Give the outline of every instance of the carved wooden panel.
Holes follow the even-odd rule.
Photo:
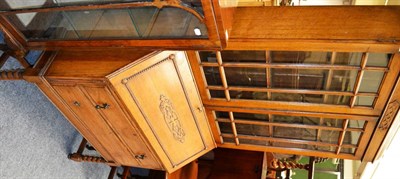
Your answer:
[[[381,120],[379,127],[380,130],[386,130],[390,127],[391,123],[393,120],[398,111],[400,106],[400,102],[398,100],[394,100],[388,104],[388,108],[385,113]]]
[[[190,162],[209,151],[215,146],[204,110],[199,96],[184,52],[167,52],[153,53],[143,58],[108,76],[110,81],[122,100],[126,105],[133,117],[162,162],[167,171],[173,171]]]
[[[200,132],[196,116],[193,114],[194,108],[188,103],[189,99],[180,77],[175,66],[175,60],[167,58],[126,78],[123,82],[125,87],[129,92],[130,96],[138,107],[146,122],[150,126],[152,134],[156,137],[163,150],[167,155],[172,166],[176,166],[187,160],[189,156],[200,152],[206,149],[205,142]],[[179,154],[175,152],[179,149]]]

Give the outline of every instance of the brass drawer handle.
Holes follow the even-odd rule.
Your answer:
[[[147,157],[144,155],[146,154],[142,154],[138,155],[135,155],[135,158],[138,159],[142,160]]]
[[[107,109],[111,106],[109,104],[105,103],[101,105],[96,105],[95,108],[98,109]]]
[[[73,103],[74,105],[79,107],[80,105],[81,104],[77,101],[73,101],[75,102]]]

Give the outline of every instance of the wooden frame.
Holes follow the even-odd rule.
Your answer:
[[[211,126],[213,131],[217,131],[218,135],[214,135],[215,140],[218,141],[218,145],[222,147],[230,146],[232,142],[226,142],[221,138],[232,138],[236,142],[232,143],[239,148],[263,147],[264,151],[268,151],[272,148],[277,148],[292,151],[303,151],[302,155],[314,156],[337,155],[333,158],[356,159],[354,158],[361,159],[365,151],[378,119],[377,117],[372,117],[352,115],[328,114],[328,113],[280,111],[263,109],[249,109],[225,107],[207,107],[207,114],[215,120],[217,125]],[[269,136],[254,136],[239,134],[236,129],[235,124],[244,124],[271,127],[285,127],[290,128],[313,129],[317,130],[316,141],[297,139],[288,139],[275,137],[272,130]],[[270,116],[274,115],[297,116],[302,116],[328,118],[333,118],[339,120],[343,120],[343,124],[342,127],[337,127],[318,125],[312,125],[288,123],[265,121],[235,118],[233,113],[245,113],[261,115],[261,114]],[[316,150],[323,155],[313,154],[307,153],[313,149],[304,149],[285,147],[278,147],[271,145],[273,142],[292,144],[301,144],[313,146],[323,146],[336,148],[333,152]],[[340,133],[337,143],[329,143],[320,141],[321,130],[328,131],[336,131]],[[345,132],[350,132],[352,131],[362,133],[357,143],[358,144],[343,144]],[[242,144],[239,139],[245,139],[263,141],[269,142],[269,145],[265,146],[252,145],[248,144]],[[221,133],[218,123],[220,122],[227,123],[231,123],[233,134]],[[349,120],[361,120],[365,122],[362,128],[349,128],[348,126]],[[219,118],[215,115],[215,111],[229,113],[229,118]],[[356,149],[352,155],[346,153],[340,152],[341,148],[352,148]]]
[[[379,122],[378,118],[384,109],[388,99],[400,73],[399,65],[400,53],[393,53],[387,67],[366,66],[369,53],[363,52],[359,66],[334,65],[336,50],[332,54],[330,64],[287,64],[269,63],[271,60],[269,56],[270,51],[266,51],[266,63],[225,62],[220,52],[215,53],[215,62],[205,62],[200,59],[199,52],[189,51],[188,55],[199,89],[211,126],[216,141],[220,147],[234,148],[238,149],[266,151],[303,155],[351,159],[361,159],[366,155],[368,160],[371,161],[371,156],[377,151],[369,148],[371,137],[378,137],[373,134],[376,127]],[[323,69],[328,70],[328,81],[323,88],[328,90],[331,82],[330,79],[333,74],[333,70],[356,70],[357,72],[354,86],[352,91],[336,91],[322,90],[271,88],[271,78],[266,75],[266,87],[257,87],[229,86],[225,73],[226,67],[231,68],[243,67],[246,68],[266,68],[265,74],[270,74],[272,68],[287,69]],[[245,91],[264,92],[268,94],[269,98],[273,92],[286,93],[297,93],[323,95],[323,101],[325,101],[328,95],[336,95],[351,96],[349,103],[345,106],[341,105],[315,104],[296,102],[270,101],[250,100],[241,100],[233,99],[229,92],[230,90]],[[340,133],[337,144],[329,144],[321,142],[304,140],[279,138],[273,137],[273,127],[287,127],[309,129],[313,129],[317,130],[316,139],[322,135],[321,130],[337,131]],[[344,119],[342,127],[332,127],[316,125],[290,124],[274,123],[271,119],[273,115],[277,115],[300,116],[304,115],[320,118],[320,123],[327,117]],[[374,71],[386,73],[377,93],[365,92],[359,92],[362,77],[365,71]],[[249,136],[238,134],[236,127],[237,124],[242,124],[264,126],[269,129],[269,137],[261,136]],[[335,151],[330,152],[307,149],[281,147],[271,146],[275,142],[293,144],[301,144],[321,146],[335,147]],[[221,83],[220,86],[212,85],[208,85],[202,67],[213,67],[218,70]],[[235,119],[234,112],[264,114],[270,120],[264,121],[255,121],[239,119]],[[355,99],[360,96],[367,96],[377,98],[372,107],[358,107],[354,105]],[[362,136],[356,145],[344,144],[345,131],[352,131],[362,133]],[[347,128],[350,119],[363,120],[368,124],[362,129],[357,129]],[[266,141],[269,145],[265,146],[242,144],[239,139]],[[225,98],[218,99],[211,97],[209,90],[219,90],[225,94]],[[231,134],[222,133],[219,124],[221,122],[231,125],[232,130]],[[225,118],[218,118],[214,111],[223,111],[230,115]],[[352,154],[341,153],[341,148],[352,148],[356,151]],[[228,138],[233,140],[229,142],[223,141]],[[380,142],[381,138],[372,143]]]

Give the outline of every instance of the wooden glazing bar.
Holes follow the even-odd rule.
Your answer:
[[[331,69],[329,69],[328,76],[327,75],[327,80],[324,87],[325,90],[329,90],[331,85],[332,80],[333,70]],[[333,65],[335,61],[336,57],[336,52],[332,52],[332,55],[330,60],[330,64]],[[328,99],[328,95],[325,94],[323,99],[323,103],[326,103]]]
[[[317,129],[317,132],[316,141],[320,141],[321,135],[321,129]],[[319,119],[319,125],[322,125],[323,123],[323,119],[321,116]]]
[[[337,147],[337,144],[320,142],[303,140],[297,139],[290,139],[280,138],[268,137],[264,137],[245,135],[238,135],[238,138],[241,139],[259,140],[264,141],[277,142],[282,143],[299,144],[311,145],[324,146]]]
[[[269,132],[269,136],[273,137],[274,135],[273,131],[274,127],[272,125],[268,125]],[[268,117],[270,123],[273,123],[272,119],[272,115],[269,114]],[[270,145],[272,145],[272,142],[270,142]]]
[[[288,69],[292,69],[296,68],[301,69],[330,69],[349,70],[360,70],[361,68],[357,66],[338,65],[334,65],[308,64],[289,64],[276,63],[272,64],[256,63],[246,63],[242,62],[240,63],[231,62],[227,63],[224,63],[223,66],[226,67],[235,67],[262,68],[271,68]],[[367,71],[381,71],[386,72],[389,70],[385,67],[376,67],[370,66],[372,67],[365,67],[364,70]],[[214,62],[201,62],[200,66],[211,67],[218,67],[218,64]]]
[[[238,135],[238,138],[241,139],[257,140],[262,141],[275,142],[293,144],[301,144],[310,145],[325,146],[334,147],[338,147],[338,145],[334,143],[327,143],[314,141],[310,141],[297,139],[276,138],[272,137],[265,137],[246,135]],[[223,133],[222,136],[228,138],[236,138],[233,136],[235,135]],[[242,143],[241,145],[246,145]]]
[[[366,130],[365,129],[357,128],[347,128],[346,131],[350,131],[359,132],[365,132]]]
[[[266,151],[280,153],[286,153],[298,155],[309,156],[315,156],[320,157],[349,159],[353,160],[360,159],[355,156],[351,154],[346,154],[342,153],[338,155],[332,152],[328,152],[312,150],[307,149],[289,148],[282,147],[268,146],[261,146],[246,144],[237,145],[229,143],[225,143],[223,144],[218,144],[218,147],[235,149],[244,150],[260,151],[262,152]]]
[[[325,146],[334,147],[338,147],[338,144],[333,143],[329,143],[314,141],[310,141],[294,139],[275,138],[273,137],[265,137],[246,135],[238,135],[239,139],[244,139],[257,140],[274,142],[287,143],[305,144],[310,145]],[[344,144],[340,147],[345,148],[353,148],[357,149],[358,147],[357,145],[349,144]],[[230,134],[223,133],[222,136],[222,137],[229,138],[234,138],[234,135]]]
[[[359,147],[357,145],[349,144],[342,144],[341,147],[344,148],[353,148],[357,149]]]
[[[384,67],[364,67],[364,71],[379,71],[388,72],[389,71],[388,68]],[[383,69],[384,68],[386,69]]]
[[[228,87],[227,81],[224,69],[225,68],[221,65],[223,64],[222,59],[221,52],[219,51],[217,51],[216,54],[220,76],[224,89],[225,96],[227,101],[230,101],[231,100],[229,92]]]
[[[240,100],[233,99],[229,102],[226,101],[226,99],[221,99],[215,98],[215,99],[203,101],[204,107],[214,107],[223,106],[231,108],[243,108],[243,106],[247,106],[245,110],[252,114],[251,109],[264,109],[284,111],[296,111],[313,112],[317,111],[321,113],[326,113],[333,114],[331,113],[340,114],[357,115],[372,116],[376,117],[381,115],[381,111],[376,110],[371,107],[365,107],[359,106],[352,108],[348,105],[337,105],[323,104],[309,103],[297,102],[275,101],[270,101],[250,100],[238,99]]]
[[[367,53],[363,53],[363,54],[360,66],[361,68],[358,73],[354,87],[353,92],[354,92],[354,96],[351,97],[350,102],[350,107],[353,108],[357,99],[357,95],[361,84],[364,72],[365,67],[366,67],[368,55]]]
[[[314,125],[297,124],[289,123],[278,123],[266,121],[256,121],[239,119],[235,119],[234,123],[243,124],[262,125],[269,126],[267,125],[281,127],[295,128],[314,129],[326,130],[337,131],[343,131],[343,129],[339,127],[324,126]],[[230,119],[222,118],[217,118],[217,121],[220,122],[230,122]],[[353,128],[347,131],[363,132],[365,130],[357,128]]]
[[[232,129],[235,140],[236,145],[239,145],[239,141],[237,132],[235,124],[235,120],[233,114],[233,112],[229,112],[229,116]]]
[[[337,148],[336,153],[337,154],[339,154],[341,149],[341,145],[342,145],[344,140],[345,134],[348,124],[349,120],[348,122],[348,119],[344,119],[346,120],[343,122],[343,130],[340,134],[338,142],[339,147]]]
[[[230,99],[230,95],[229,92],[226,78],[224,68],[225,67],[219,66],[220,77],[222,81],[223,86],[225,95],[227,101],[230,101],[231,97]]]
[[[220,65],[218,63],[212,62],[200,62],[200,66],[207,67],[219,67]]]
[[[359,70],[362,69],[358,66],[339,65],[323,64],[303,64],[281,63],[274,63],[270,64],[260,63],[248,63],[240,62],[242,63],[230,62],[226,62],[228,63],[224,63],[221,65],[225,67],[238,68],[264,68],[285,69],[325,69],[330,70],[328,69],[339,70]],[[364,70],[373,71],[381,71],[385,72],[389,70],[385,67],[365,67]],[[209,67],[216,67],[219,65],[218,64],[211,62],[203,62],[199,65]]]
[[[305,64],[277,63],[270,64],[258,63],[235,63],[231,62],[229,63],[224,63],[223,66],[226,67],[234,67],[261,68],[265,68],[284,69],[331,69],[350,70],[356,70],[360,69],[360,67],[354,66],[338,65],[318,64]]]
[[[313,90],[291,89],[273,88],[253,87],[232,86],[228,86],[228,90],[237,91],[241,91],[262,92],[283,93],[305,94],[329,95],[352,96],[355,94],[353,92],[337,91],[333,91]],[[375,97],[379,96],[375,93],[369,93],[366,92],[362,93],[358,93],[357,96],[369,96]],[[220,86],[207,86],[206,88],[210,90],[224,90],[226,89]]]
[[[218,66],[221,66],[223,64],[221,52],[220,51],[216,51],[216,55],[217,61]]]
[[[270,68],[266,68],[266,84],[268,89],[271,88],[271,70]],[[265,53],[266,57],[266,64],[270,64],[271,62],[271,60],[270,51],[266,51]],[[269,101],[271,98],[271,94],[269,91],[267,95]]]
[[[271,87],[271,80],[272,82],[271,74],[271,70],[270,68],[266,68],[266,84],[268,89],[272,88]],[[271,62],[271,56],[270,51],[265,51],[266,61],[267,64],[270,64]],[[270,125],[268,126],[269,130],[269,135],[272,136],[273,136],[273,126]],[[269,100],[273,99],[272,98],[271,92],[267,92],[267,99]],[[270,114],[268,114],[268,118],[269,122],[273,123],[272,115]],[[271,145],[272,145],[271,141],[270,144]]]
[[[260,114],[284,115],[292,116],[296,116],[317,117],[329,118],[342,119],[362,120],[366,121],[375,121],[379,118],[377,117],[366,116],[354,115],[340,114],[324,113],[308,112],[288,111],[273,110],[265,109],[251,109],[235,108],[227,107],[208,106],[206,109],[215,111],[230,112],[230,111],[237,112],[245,113]]]

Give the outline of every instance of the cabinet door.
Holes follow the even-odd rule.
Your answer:
[[[99,141],[101,146],[97,146],[93,144],[96,149],[101,148],[106,149],[100,152],[102,156],[111,156],[113,160],[117,163],[124,165],[134,166],[138,166],[138,163],[130,153],[127,148],[123,145],[116,135],[114,131],[110,127],[106,120],[100,115],[95,107],[87,97],[87,95],[82,91],[82,87],[78,86],[53,86],[53,87],[63,99],[65,103],[69,106],[71,110],[75,115],[90,132],[95,136],[95,140]],[[92,139],[86,139],[90,142]]]
[[[143,168],[162,169],[161,165],[157,161],[144,142],[141,136],[137,131],[135,126],[134,121],[130,120],[123,110],[123,106],[119,105],[117,101],[113,97],[111,91],[106,87],[83,87],[89,98],[93,106],[97,106],[97,110],[107,123],[115,130],[116,134],[120,137],[122,141],[128,148],[135,158],[139,164],[138,166]]]
[[[184,52],[162,52],[149,58],[141,60],[110,76],[111,81],[121,98],[126,104],[129,110],[135,118],[142,131],[150,142],[152,146],[157,153],[167,171],[171,172],[181,167],[214,148],[214,144],[207,120],[203,111],[203,107],[198,95]]]

